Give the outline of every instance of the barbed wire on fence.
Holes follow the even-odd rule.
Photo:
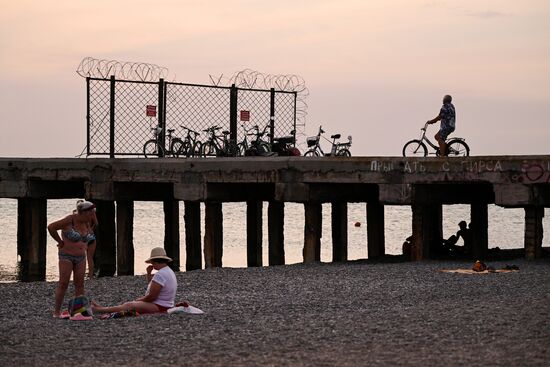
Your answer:
[[[230,86],[234,83],[237,88],[256,89],[269,89],[273,88],[280,91],[293,92],[297,92],[296,109],[296,137],[305,137],[305,129],[307,112],[308,106],[306,100],[309,95],[309,91],[303,78],[297,75],[289,74],[291,75],[280,74],[276,75],[263,73],[250,69],[245,69],[236,72],[230,77],[224,77],[223,74],[218,77],[209,75],[212,84],[216,86]]]
[[[85,77],[99,78],[106,79],[112,76],[120,80],[134,80],[148,82],[157,82],[160,78],[167,79],[169,72],[167,68],[153,64],[138,62],[128,62],[113,60],[103,60],[90,57],[85,57],[80,63],[76,71],[80,76]]]

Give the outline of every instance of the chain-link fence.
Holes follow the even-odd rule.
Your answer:
[[[257,124],[261,132],[265,128],[276,136],[294,135],[296,127],[296,92],[235,88],[165,82],[161,79],[157,82],[144,82],[112,79],[87,78],[87,155],[142,155],[144,144],[147,140],[155,139],[154,130],[158,126],[163,129],[158,139],[162,146],[169,148],[169,130],[174,130],[170,135],[184,139],[187,132],[184,127],[201,133],[199,139],[204,141],[208,138],[204,130],[214,125],[231,132],[230,137],[239,143],[244,137],[244,127],[248,130]]]

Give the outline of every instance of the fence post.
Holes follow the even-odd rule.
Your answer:
[[[165,127],[166,129],[165,116],[165,83],[163,78],[159,78],[158,102],[158,124],[161,129],[158,138],[159,145],[163,148],[159,149],[158,156],[164,158],[166,149],[165,143],[166,139],[166,134]]]
[[[294,96],[294,116],[293,120],[294,124],[293,123],[293,128],[294,134],[293,132],[294,140],[294,148],[296,145],[296,134],[297,126],[296,128],[297,118],[297,92],[293,92]]]
[[[271,87],[270,92],[270,144],[273,144],[274,135],[274,131],[275,111],[275,89]]]
[[[110,158],[115,158],[115,76],[111,74],[110,81],[110,147],[109,154]]]
[[[238,90],[234,84],[232,84],[230,92],[230,141],[236,144],[237,138],[237,114]]]
[[[90,154],[90,77],[86,77],[86,112],[87,132],[86,155],[89,156]]]

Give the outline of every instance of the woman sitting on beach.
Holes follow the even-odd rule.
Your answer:
[[[158,247],[152,249],[150,258],[144,262],[150,263],[146,270],[147,274],[148,287],[145,296],[139,298],[133,301],[130,301],[120,305],[108,307],[101,306],[92,301],[92,307],[94,312],[103,313],[109,313],[123,311],[134,311],[140,314],[155,313],[163,313],[173,307],[177,289],[177,280],[174,273],[168,264],[173,260],[166,255],[164,248]],[[158,270],[153,276],[152,270]]]
[[[95,205],[87,201],[78,202],[76,212],[65,217],[48,225],[48,231],[52,238],[58,243],[59,253],[59,282],[55,294],[55,302],[54,317],[59,317],[63,301],[70,279],[72,272],[75,291],[75,297],[84,295],[84,281],[86,266],[86,259],[87,247],[89,242],[96,239],[91,229],[92,218]],[[58,231],[62,231],[60,236]]]

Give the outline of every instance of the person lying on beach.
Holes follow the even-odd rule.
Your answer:
[[[95,239],[91,226],[95,205],[87,201],[82,201],[77,204],[76,212],[49,224],[47,228],[50,235],[57,243],[59,258],[59,282],[55,292],[55,306],[53,316],[60,317],[62,303],[72,274],[74,283],[75,293],[75,297],[84,295],[84,282],[86,266],[86,256],[88,243]]]
[[[122,311],[134,311],[140,314],[163,313],[174,306],[177,287],[177,280],[175,274],[168,264],[173,260],[166,255],[165,249],[161,247],[157,247],[152,249],[150,258],[144,262],[151,264],[146,268],[148,285],[147,290],[145,295],[133,301],[130,301],[120,305],[107,307],[101,306],[92,300],[92,308],[93,312],[102,313],[110,313]],[[153,270],[158,270],[153,276],[152,272]]]

